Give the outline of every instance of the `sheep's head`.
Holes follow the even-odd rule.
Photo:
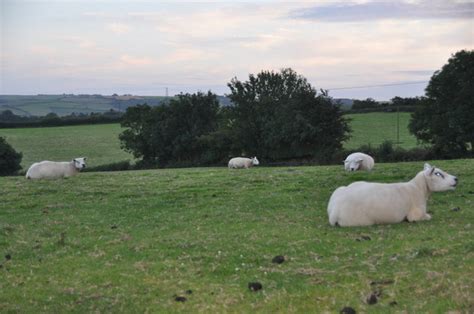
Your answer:
[[[434,192],[439,191],[453,190],[456,188],[458,181],[457,177],[449,174],[440,169],[425,163],[423,172],[429,189]]]
[[[347,170],[350,171],[356,171],[359,169],[361,164],[363,160],[362,158],[357,158],[355,159],[351,159],[347,160],[347,158],[344,162],[346,171]]]
[[[259,161],[258,161],[257,157],[253,157],[252,160],[252,164],[255,165],[259,165]]]
[[[74,165],[76,169],[80,170],[85,168],[86,167],[86,163],[85,162],[87,158],[85,157],[80,157],[82,158],[77,158],[73,159]]]

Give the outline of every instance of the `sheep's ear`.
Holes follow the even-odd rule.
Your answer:
[[[358,162],[362,162],[363,160],[364,159],[360,158],[356,161]]]
[[[434,171],[435,169],[436,168],[427,163],[425,163],[424,166],[424,173],[427,175],[431,175]]]
[[[88,159],[86,158],[85,156],[83,159],[84,161]]]

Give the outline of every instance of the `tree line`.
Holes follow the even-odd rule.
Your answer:
[[[393,112],[397,111],[404,112],[415,112],[417,108],[424,105],[427,100],[427,97],[411,97],[403,98],[398,96],[393,98],[387,102],[380,102],[370,98],[363,100],[354,100],[351,108],[348,112],[353,113],[381,112]]]
[[[231,105],[220,107],[216,95],[210,92],[180,95],[166,104],[158,107],[151,107],[145,104],[127,109],[121,124],[126,129],[120,136],[122,148],[130,152],[144,164],[158,167],[220,164],[232,156],[245,156],[256,155],[263,159],[271,161],[308,158],[322,160],[342,148],[342,142],[349,138],[350,128],[339,107],[335,105],[324,91],[318,92],[301,76],[291,69],[284,69],[279,72],[263,71],[256,75],[251,74],[246,82],[234,78],[229,82]]]
[[[44,116],[24,116],[16,115],[10,110],[5,110],[0,113],[0,128],[9,128],[32,127],[43,127],[60,126],[77,125],[94,124],[117,123],[121,121],[123,113],[112,109],[103,113],[86,113],[72,114],[60,117],[55,113],[49,113]]]

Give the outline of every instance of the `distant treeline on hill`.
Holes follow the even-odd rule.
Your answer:
[[[40,127],[96,124],[115,123],[121,122],[124,112],[117,110],[111,109],[105,112],[75,113],[63,116],[60,116],[55,113],[49,113],[44,116],[30,116],[16,115],[10,110],[0,111],[0,128]],[[395,97],[389,102],[378,102],[370,98],[363,100],[351,100],[352,104],[351,110],[347,103],[340,104],[344,113],[358,113],[381,112],[392,112],[396,111],[405,112],[414,112],[417,106],[419,106],[426,100],[422,97],[408,98]],[[220,105],[225,107],[230,104],[230,99],[217,96]],[[339,99],[333,99],[333,103],[339,103]]]
[[[426,97],[417,97],[409,98],[393,97],[390,101],[382,102],[377,101],[371,98],[367,98],[366,100],[353,100],[352,106],[349,112],[352,113],[385,112],[392,112],[396,111],[405,112],[413,112],[426,101]]]
[[[168,102],[177,96],[139,96],[127,94],[123,95],[114,94],[109,96],[97,95],[84,95],[62,94],[60,95],[0,95],[0,111],[9,110],[16,115],[30,117],[38,117],[53,113],[61,117],[73,115],[96,113],[105,113],[111,110],[123,112],[129,107],[145,103],[151,106],[158,106]],[[218,100],[222,106],[229,105],[230,100],[224,96],[218,96]]]
[[[60,126],[77,125],[96,124],[115,123],[119,123],[124,113],[112,110],[102,113],[91,113],[87,114],[83,113],[77,114],[73,114],[61,117],[54,113],[50,113],[43,117],[31,116],[27,117],[13,114],[10,110],[7,110],[0,112],[0,128],[9,128],[32,127],[45,127]]]

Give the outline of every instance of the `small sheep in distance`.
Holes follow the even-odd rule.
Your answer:
[[[259,161],[258,161],[257,157],[249,158],[240,157],[236,157],[229,160],[228,164],[228,168],[231,169],[240,169],[244,168],[247,169],[254,166],[259,165]]]
[[[457,185],[458,181],[456,177],[445,172],[426,163],[424,166],[424,170],[419,172],[411,181],[400,183],[374,183],[361,181],[337,188],[333,193],[330,198],[327,209],[329,219],[329,223],[333,226],[337,225],[342,226],[364,226],[376,224],[382,224],[397,223],[407,220],[410,222],[422,220],[430,220],[431,216],[427,212],[426,205],[431,192],[454,190]]]
[[[78,172],[86,167],[85,160],[86,160],[85,156],[80,158],[76,158],[69,162],[64,162],[44,161],[32,164],[28,170],[26,174],[26,179],[54,179],[68,177],[76,175]]]
[[[344,162],[344,166],[346,171],[351,171],[364,170],[371,171],[374,166],[374,159],[370,156],[366,154],[360,152],[356,152],[351,154],[346,158]]]

